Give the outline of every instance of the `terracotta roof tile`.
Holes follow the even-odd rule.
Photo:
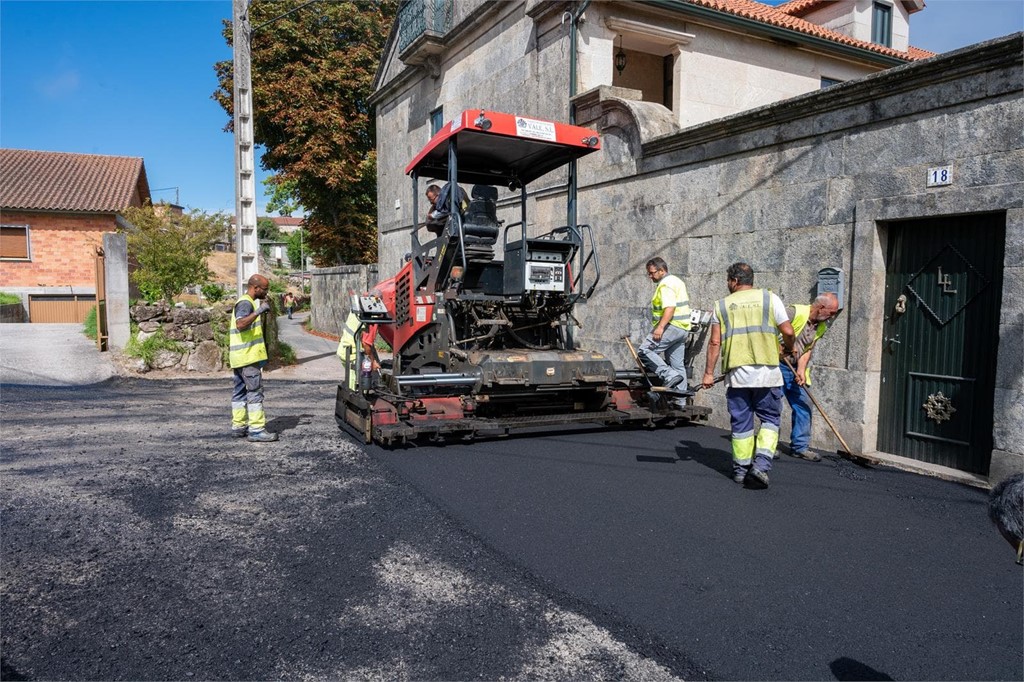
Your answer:
[[[9,149],[0,149],[0,208],[9,209],[96,212],[118,212],[138,201],[133,201],[137,191],[143,201],[150,199],[148,183],[142,158]]]
[[[880,45],[855,39],[842,33],[810,22],[783,11],[783,7],[808,3],[812,0],[795,0],[779,7],[775,7],[753,0],[684,0],[684,2],[771,25],[776,27],[788,29],[838,43],[871,51],[883,55],[911,61],[924,58],[925,51],[914,48],[907,52],[902,52]],[[933,56],[930,52],[925,56]]]

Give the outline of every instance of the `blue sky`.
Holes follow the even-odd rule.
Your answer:
[[[0,147],[143,157],[154,199],[174,201],[177,190],[180,204],[208,211],[234,212],[233,138],[222,130],[227,120],[223,111],[210,97],[217,86],[212,64],[231,57],[231,51],[221,35],[221,20],[231,16],[230,0],[68,2],[53,0],[0,0]],[[927,0],[927,9],[912,16],[911,41],[915,46],[940,53],[1021,30],[1024,25],[1024,3],[1019,0]],[[257,193],[261,195],[263,173],[257,173]],[[258,200],[260,213],[266,200]]]

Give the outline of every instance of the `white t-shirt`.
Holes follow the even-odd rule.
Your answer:
[[[784,382],[778,363],[770,365],[746,365],[734,368],[728,372],[724,383],[726,387],[746,388],[782,386]],[[776,294],[769,292],[771,304],[776,325],[780,325],[790,319],[782,301]],[[717,315],[712,318],[712,325],[719,325]]]

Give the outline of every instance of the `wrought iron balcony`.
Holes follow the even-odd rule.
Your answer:
[[[406,64],[425,64],[443,51],[443,39],[451,26],[453,12],[454,0],[405,0],[399,8],[398,17],[398,46],[399,58]]]

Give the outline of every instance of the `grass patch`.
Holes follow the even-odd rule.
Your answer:
[[[96,341],[97,335],[97,309],[94,305],[87,315],[83,323],[83,333],[89,338]]]
[[[161,329],[141,342],[138,340],[137,331],[133,324],[133,333],[124,350],[124,354],[131,357],[137,357],[143,359],[148,365],[152,365],[156,355],[161,350],[167,350],[178,353],[184,353],[185,347],[178,342],[166,338]]]
[[[0,305],[20,304],[22,300],[20,296],[6,292],[0,292]]]
[[[282,365],[293,365],[297,363],[297,357],[293,348],[288,343],[281,341],[277,341],[277,349],[279,360]]]

